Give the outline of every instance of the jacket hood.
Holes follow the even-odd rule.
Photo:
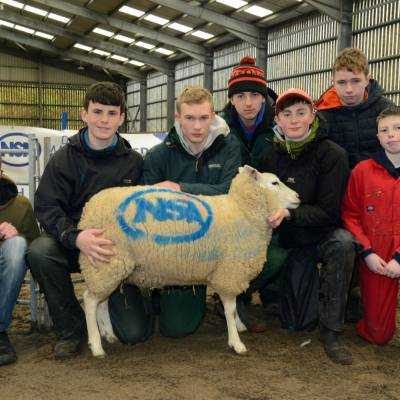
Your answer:
[[[214,120],[210,126],[209,134],[204,144],[204,146],[200,153],[196,154],[192,152],[188,143],[183,134],[180,124],[176,120],[174,126],[174,127],[179,141],[184,150],[189,154],[194,156],[198,156],[210,147],[211,147],[215,140],[220,136],[226,137],[230,133],[229,127],[225,120],[216,114]]]
[[[369,83],[367,87],[368,98],[364,101],[358,105],[354,106],[347,106],[343,105],[336,90],[333,86],[326,90],[315,104],[315,108],[319,111],[323,111],[338,108],[359,109],[367,108],[373,103],[378,100],[383,93],[383,90],[376,80],[370,79]]]
[[[83,136],[88,127],[83,127],[85,128],[80,129],[78,133],[68,138],[68,144],[75,148],[80,152],[85,154],[90,157],[96,157],[100,158],[108,155],[111,151],[103,150],[93,150],[91,149],[88,151],[83,143],[85,142]],[[115,155],[119,155],[126,154],[131,148],[130,143],[119,135],[119,132],[116,132],[117,137],[118,141],[115,147],[112,151]]]
[[[0,209],[1,209],[8,205],[9,202],[15,198],[18,194],[18,190],[16,185],[10,178],[5,175],[1,173],[0,178]]]
[[[400,170],[396,169],[392,162],[390,161],[385,152],[383,148],[381,148],[371,155],[371,158],[388,172],[393,178],[398,179],[400,176]]]

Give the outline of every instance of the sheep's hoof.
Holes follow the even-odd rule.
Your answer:
[[[106,337],[105,338],[107,342],[111,344],[117,342],[118,340],[116,336],[112,334],[108,334],[104,336]]]
[[[230,344],[230,347],[238,354],[243,354],[247,352],[247,348],[246,347],[243,343],[240,342],[235,344]]]
[[[104,351],[101,353],[96,353],[92,352],[93,356],[97,358],[102,359],[106,358],[106,354]]]
[[[94,349],[89,343],[89,346],[91,349],[93,356],[97,358],[104,358],[106,357],[106,353],[105,352],[102,348],[96,349]]]

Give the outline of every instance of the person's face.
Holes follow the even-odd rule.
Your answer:
[[[385,151],[391,154],[400,154],[400,116],[389,116],[382,119],[378,122],[378,138],[382,147],[383,147]]]
[[[314,119],[314,114],[311,105],[303,103],[297,103],[293,105],[288,107],[287,107],[278,113],[275,119],[276,122],[284,134],[286,138],[293,140],[301,140],[305,136],[308,131],[310,126]]]
[[[202,102],[204,103],[194,104],[181,103],[180,112],[175,113],[175,118],[181,127],[183,135],[188,142],[195,146],[203,143],[206,139],[209,133],[209,129],[214,119],[215,114],[210,103],[207,101]]]
[[[343,104],[347,106],[355,106],[359,104],[364,100],[365,90],[368,84],[369,79],[364,72],[354,72],[343,69],[334,72],[332,82]]]
[[[265,99],[260,93],[256,92],[244,92],[240,93],[237,93],[232,96],[230,100],[232,104],[235,108],[239,116],[244,122],[248,121],[253,122],[256,118],[262,106],[265,101]]]
[[[122,114],[119,106],[106,105],[99,103],[94,103],[90,101],[87,110],[83,110],[81,116],[83,121],[87,124],[90,144],[96,149],[106,148],[112,141],[114,134],[122,124],[124,120],[124,112]]]

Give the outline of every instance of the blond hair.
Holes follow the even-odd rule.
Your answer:
[[[350,48],[350,47],[342,50],[337,57],[333,65],[333,73],[340,70],[345,70],[350,71],[356,73],[363,72],[368,77],[369,73],[368,61],[365,54],[360,50],[356,48]]]
[[[184,103],[191,105],[192,104],[200,104],[206,102],[210,104],[212,112],[214,111],[214,107],[212,94],[208,90],[203,88],[199,86],[187,86],[182,92],[178,98],[176,104],[176,109],[179,114],[181,110],[181,105]]]

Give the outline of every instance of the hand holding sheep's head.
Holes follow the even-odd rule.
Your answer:
[[[289,209],[293,209],[297,208],[300,203],[300,200],[298,194],[283,183],[279,179],[275,174],[269,173],[260,173],[255,169],[247,165],[239,168],[239,173],[244,173],[248,174],[251,178],[258,182],[260,186],[267,189],[275,195],[271,200],[271,209],[285,208]]]

